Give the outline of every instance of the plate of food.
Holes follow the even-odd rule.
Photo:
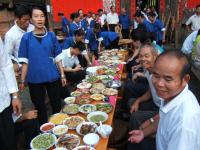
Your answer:
[[[52,131],[54,135],[58,136],[62,136],[63,134],[67,133],[68,129],[68,126],[64,125],[59,125],[55,127],[54,127]]]
[[[97,111],[100,111],[108,113],[112,112],[113,108],[113,106],[111,104],[107,103],[98,103],[100,104],[96,104]]]
[[[122,85],[121,81],[117,80],[112,80],[114,81],[110,81],[106,84],[107,86],[107,87],[116,89],[122,86]]]
[[[92,99],[89,97],[92,95],[86,94],[84,95],[79,96],[81,97],[77,97],[76,102],[76,103],[80,105],[87,104],[91,103]]]
[[[80,140],[78,136],[74,134],[65,134],[59,138],[58,139],[56,145],[57,148],[62,147],[62,148],[66,148],[67,150],[71,150],[75,148],[80,144]]]
[[[95,88],[91,88],[90,91],[91,94],[100,94],[102,90],[102,89]]]
[[[95,133],[98,126],[93,122],[84,122],[80,124],[79,124],[76,129],[76,132],[80,135],[85,135],[89,133]]]
[[[64,99],[64,102],[67,104],[73,104],[74,103],[76,98],[74,97],[68,97]]]
[[[73,91],[75,92],[71,92],[71,96],[74,97],[80,96],[82,93],[79,91]]]
[[[100,101],[104,99],[106,97],[104,95],[100,94],[93,94],[92,96],[91,94],[91,98],[96,101]]]
[[[50,122],[56,125],[59,125],[63,123],[63,119],[64,120],[69,117],[67,114],[62,113],[58,113],[53,115],[49,118],[49,122]]]
[[[108,118],[108,114],[104,112],[100,111],[95,111],[97,112],[92,112],[87,115],[87,120],[91,122],[98,123],[101,121],[102,123],[105,122]]]
[[[104,75],[107,69],[106,67],[101,67],[103,68],[100,68],[96,70],[96,74],[100,75]]]
[[[102,83],[94,83],[92,86],[92,88],[96,88],[97,89],[102,90],[106,88],[104,84]]]
[[[45,134],[41,134],[32,139],[31,144],[30,142],[30,147],[33,149],[38,149],[36,150],[43,149],[48,149],[52,147],[56,142],[56,136],[52,134],[48,133],[43,133]]]
[[[63,109],[62,110],[63,113],[70,114],[77,114],[79,112],[78,107],[79,109],[79,105],[75,104],[68,104],[70,105],[65,105]]]
[[[84,114],[88,114],[88,113],[96,111],[96,106],[91,104],[87,104],[83,105],[79,107],[79,111]]]
[[[112,81],[114,77],[112,76],[103,76],[101,79],[101,81],[105,84],[106,84],[111,81]]]
[[[80,145],[82,146],[79,146],[73,149],[74,150],[94,150],[96,149],[90,146],[84,145]]]
[[[103,95],[110,96],[117,95],[118,94],[118,90],[111,88],[107,88],[103,90],[102,93]]]
[[[91,87],[93,85],[90,83],[86,82],[82,82],[78,84],[77,87],[77,88],[82,89],[87,89]]]
[[[99,77],[95,75],[90,75],[92,76],[88,76],[86,79],[86,82],[90,83],[94,83],[99,81],[101,79]]]
[[[75,129],[76,129],[77,126],[81,123],[85,121],[84,118],[83,118],[79,116],[72,116],[68,118],[63,121],[63,124],[68,126],[68,128],[72,130]]]
[[[116,70],[112,69],[109,69],[105,71],[106,75],[109,75],[114,76],[116,74]]]

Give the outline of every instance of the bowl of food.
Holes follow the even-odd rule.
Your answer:
[[[93,147],[85,145],[80,145],[82,146],[79,146],[73,149],[74,150],[95,150]]]
[[[98,133],[104,138],[108,138],[112,131],[112,127],[110,125],[104,124],[103,125],[98,127],[97,130]]]
[[[55,134],[56,136],[60,136],[66,133],[67,133],[68,129],[68,126],[64,125],[59,125],[55,127],[54,127],[52,131],[54,135]]]
[[[75,103],[76,98],[74,97],[68,97],[64,99],[64,102],[67,104],[71,104]]]
[[[92,112],[87,115],[87,120],[91,122],[97,123],[101,122],[105,122],[108,118],[108,114],[104,112],[100,111],[94,111],[96,112]]]
[[[52,130],[55,126],[56,125],[50,122],[49,122],[47,123],[46,123],[40,126],[40,130],[44,133],[47,133],[52,131]]]
[[[121,87],[122,85],[121,81],[117,80],[115,80],[107,82],[106,86],[107,84],[107,87],[117,89]]]
[[[32,139],[31,143],[30,144],[31,149],[35,149],[39,150],[40,149],[44,150],[49,149],[54,146],[54,145],[56,142],[56,136],[52,134],[48,133],[43,133],[45,134],[41,134]]]
[[[85,144],[93,147],[97,145],[100,139],[99,135],[95,133],[88,133],[90,134],[86,134],[83,138],[83,141]]]
[[[80,124],[76,127],[76,132],[80,135],[85,135],[89,133],[95,133],[98,126],[93,122],[84,122]]]
[[[73,92],[72,91],[70,95],[73,97],[76,97],[81,95],[82,93],[79,91],[77,90]]]
[[[61,148],[66,148],[67,150],[71,150],[78,146],[80,144],[80,140],[78,136],[73,134],[65,134],[59,138],[58,139],[56,143],[56,148],[63,147]]]
[[[79,107],[79,111],[84,114],[88,114],[88,113],[96,111],[96,106],[91,104],[87,104],[83,105]]]

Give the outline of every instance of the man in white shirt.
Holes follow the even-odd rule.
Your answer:
[[[200,5],[197,5],[196,8],[196,13],[189,18],[185,24],[186,24],[188,32],[190,32],[192,29],[192,31],[196,31],[200,29]],[[191,25],[191,30],[189,26],[189,25]]]
[[[101,26],[103,29],[106,21],[106,15],[104,14],[102,9],[98,9],[98,12],[101,23]]]
[[[118,15],[115,11],[115,7],[113,6],[112,5],[110,9],[111,11],[111,12],[107,14],[107,23],[108,31],[112,31],[115,32],[115,27],[118,25],[119,21]]]
[[[77,43],[75,44],[71,47],[65,50],[64,49],[62,53],[63,59],[62,61],[63,65],[65,74],[68,81],[72,83],[78,83],[83,79],[85,78],[86,73],[84,69],[84,67],[83,69],[79,63],[78,57],[77,57],[81,52],[81,46],[83,46],[82,43]]]
[[[20,115],[21,113],[21,101],[19,100],[18,93],[18,88],[13,68],[13,65],[8,55],[3,46],[3,44],[1,38],[0,39],[0,146],[2,150],[15,150],[16,148],[15,138],[14,131],[14,123],[12,117],[12,107],[13,109],[13,113],[17,114],[15,115]]]
[[[17,72],[18,74],[19,68],[18,57],[18,53],[21,40],[22,37],[24,33],[28,32],[33,31],[34,27],[31,23],[30,25],[30,13],[28,9],[24,6],[18,6],[15,11],[16,20],[15,23],[5,35],[5,49],[8,53],[13,62],[16,74]]]
[[[188,88],[188,83],[190,78],[189,74],[190,70],[190,66],[186,56],[179,51],[166,51],[159,56],[154,64],[152,81],[157,93],[162,99],[160,107],[159,118],[155,121],[148,127],[142,130],[134,130],[130,132],[130,136],[129,141],[137,143],[141,142],[147,136],[151,135],[157,131],[156,140],[156,144],[157,150],[200,150],[200,116],[200,108],[196,98],[193,94]]]

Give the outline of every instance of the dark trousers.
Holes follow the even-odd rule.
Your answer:
[[[85,55],[80,54],[79,56],[78,54],[78,59],[80,64],[83,68],[87,67],[87,62],[84,56]]]
[[[12,108],[11,106],[7,108],[0,113],[0,149],[3,150],[15,150],[17,149],[16,145],[14,129],[14,123],[12,117]]]
[[[115,31],[115,26],[116,28],[117,24],[109,24],[109,27],[110,31],[116,32]]]
[[[39,129],[38,120],[36,119],[33,119],[29,120],[23,120],[25,121],[15,123],[15,132],[17,136],[18,134],[23,132],[24,134],[25,139],[26,149],[30,149],[30,144],[31,140],[39,134]]]
[[[113,41],[112,42],[111,40],[109,45],[104,48],[108,49],[118,49],[119,47],[118,42],[119,44],[119,37],[117,38]]]
[[[38,115],[39,125],[40,125],[47,122],[47,112],[45,102],[46,91],[47,93],[52,107],[53,113],[58,113],[61,109],[61,104],[60,89],[61,85],[60,80],[56,80],[58,81],[35,84],[29,83],[29,87],[31,99],[35,107],[38,111]]]
[[[122,35],[123,39],[129,39],[130,38],[129,33],[130,35],[130,30],[128,29],[122,29],[121,33],[122,31]]]
[[[162,40],[158,40],[160,41],[156,41],[156,44],[162,47]]]
[[[82,71],[72,72],[65,73],[67,81],[71,82],[72,83],[78,83],[85,78],[86,72],[85,70],[80,70]]]

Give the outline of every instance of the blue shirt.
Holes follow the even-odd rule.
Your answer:
[[[68,48],[73,46],[75,44],[74,37],[68,37],[63,41],[62,45],[62,49],[68,49]]]
[[[99,34],[101,33],[96,33],[96,36],[95,33],[93,31],[93,27],[92,29],[88,29],[86,33],[85,39],[85,43],[88,44],[89,47],[91,51],[95,51],[98,50],[99,42],[100,41],[104,40],[103,39],[102,36],[101,38]]]
[[[131,25],[129,16],[126,14],[127,15],[122,15],[122,13],[119,17],[119,22],[122,26],[122,29],[129,29],[130,25]]]
[[[82,19],[81,22],[81,26],[84,31],[88,30],[87,29],[87,25],[88,27],[86,19]]]
[[[65,33],[69,32],[67,30],[67,25],[69,27],[70,22],[68,21],[66,17],[62,16],[62,31]]]
[[[151,23],[153,28],[153,32],[155,33],[156,41],[164,40],[163,39],[163,31],[165,31],[165,28],[163,23],[158,19],[155,19],[157,20],[153,23]]]
[[[103,42],[105,46],[109,46],[111,42],[115,40],[119,37],[118,33],[110,31],[103,31],[105,32],[101,32],[100,35],[103,39]]]
[[[149,32],[153,32],[153,26],[150,22],[145,19],[144,18],[143,24],[145,27],[148,33]]]
[[[90,24],[90,28],[94,28],[95,21],[93,20],[91,20]]]
[[[19,51],[19,62],[23,62],[28,64],[28,69],[26,78],[27,82],[32,83],[38,83],[51,82],[55,81],[60,78],[60,77],[57,66],[54,62],[54,57],[57,62],[58,57],[62,56],[60,55],[59,55],[62,51],[56,38],[55,34],[52,32],[47,32],[45,36],[39,41],[32,32],[30,32],[24,34],[21,41]]]
[[[77,30],[81,28],[81,23],[80,22],[78,23],[73,22],[71,23],[70,24],[69,28],[70,32],[70,36],[73,36],[74,35],[74,31]]]

